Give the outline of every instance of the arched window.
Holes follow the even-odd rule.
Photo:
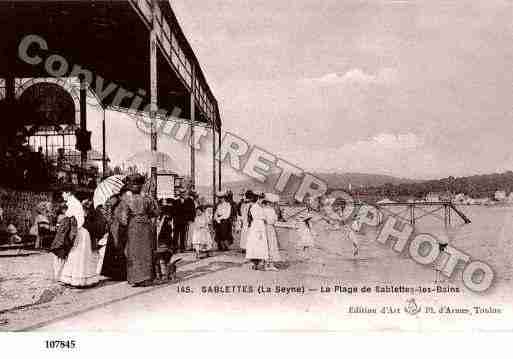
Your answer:
[[[75,129],[75,106],[72,96],[63,88],[57,84],[41,82],[30,86],[20,96],[19,101],[21,110],[20,118],[28,132],[28,140],[33,151],[40,151],[49,159],[57,159],[59,149],[63,148],[66,157],[72,156],[76,156],[75,146],[76,142]]]

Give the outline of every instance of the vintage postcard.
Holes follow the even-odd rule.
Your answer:
[[[496,332],[513,330],[513,151],[509,145],[512,122],[513,46],[513,2],[506,0],[270,0],[254,1],[228,0],[0,1],[0,113],[3,121],[0,152],[0,332],[54,332],[59,333],[205,331],[400,333]],[[76,341],[53,335],[44,345],[48,349],[74,349]]]

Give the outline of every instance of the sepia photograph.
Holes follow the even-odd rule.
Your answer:
[[[0,1],[0,282],[0,342],[17,332],[43,335],[40,351],[74,351],[81,341],[59,333],[227,333],[462,333],[513,332],[513,149],[508,145],[513,128],[513,2],[509,0],[116,0]]]

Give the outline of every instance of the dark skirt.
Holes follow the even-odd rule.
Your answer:
[[[221,222],[216,224],[215,229],[216,234],[215,236],[215,240],[222,249],[223,245],[225,247],[232,244],[233,243],[232,226],[231,222],[228,220],[221,220]]]
[[[109,235],[105,251],[105,255],[103,264],[101,274],[102,275],[116,281],[125,281],[127,276],[127,261],[124,252],[124,246],[118,245],[117,247],[112,236],[113,235]]]
[[[153,263],[154,245],[154,232],[153,227],[150,221],[146,219],[132,218],[129,223],[128,228],[127,257],[127,279],[129,284],[137,284],[154,279],[154,267]]]

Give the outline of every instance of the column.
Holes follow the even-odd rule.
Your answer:
[[[103,179],[106,178],[107,165],[106,152],[106,108],[102,106],[103,110],[102,129],[102,175]]]
[[[216,146],[216,133],[215,118],[213,113],[211,113],[211,119],[210,124],[211,122],[212,138],[212,170],[213,182],[212,186],[213,196],[213,204],[215,209],[216,199]]]
[[[87,84],[83,78],[81,78],[80,83],[80,97],[79,101],[80,111],[80,132],[84,139],[87,129],[87,105],[86,101],[87,97]],[[81,169],[83,170],[85,166],[87,159],[87,151],[84,147],[81,151]],[[83,175],[83,172],[80,174]]]
[[[196,84],[195,71],[195,67],[193,64],[191,67],[192,72],[191,77],[191,81],[190,104],[190,158],[191,166],[190,170],[191,182],[192,188],[195,189],[195,150],[194,146],[195,136],[194,130],[195,114],[195,102]]]
[[[221,157],[219,153],[218,160],[218,186],[219,190],[222,190],[222,176],[221,161]],[[217,119],[218,123],[218,148],[220,153],[221,147],[221,140],[222,142],[221,133],[221,122],[219,118]]]
[[[5,80],[6,92],[6,99],[8,103],[13,103],[15,99],[15,79],[13,76],[9,75],[8,75]]]
[[[157,147],[157,135],[156,128],[157,122],[156,116],[158,103],[157,82],[157,41],[156,32],[155,7],[158,6],[156,0],[152,0],[152,29],[150,32],[150,101],[151,105],[150,108],[151,130],[151,151],[156,157]],[[157,194],[157,170],[155,160],[151,167],[151,173],[152,195],[156,200]]]

